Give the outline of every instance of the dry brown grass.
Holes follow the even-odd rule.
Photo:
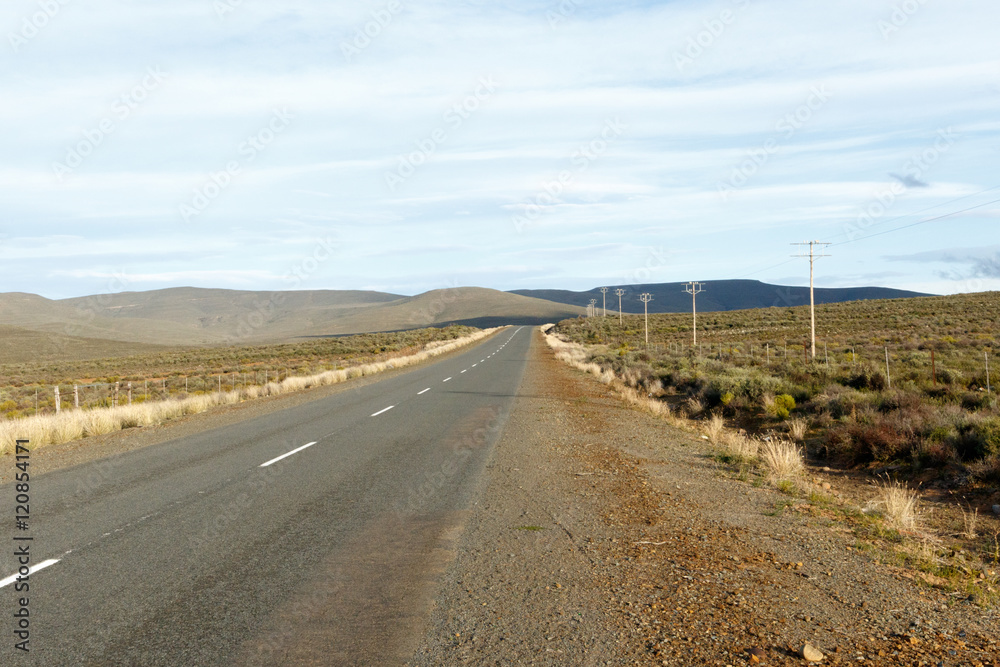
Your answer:
[[[546,343],[553,349],[556,359],[582,371],[594,375],[603,383],[610,386],[628,404],[658,417],[666,419],[674,426],[686,426],[686,422],[672,414],[668,405],[655,397],[655,393],[630,386],[627,379],[617,378],[612,370],[602,368],[599,364],[584,361],[590,355],[584,346],[576,343],[569,343],[543,332],[549,325],[541,326]]]
[[[801,452],[795,444],[784,440],[771,440],[764,443],[761,448],[761,458],[770,477],[775,480],[783,480],[792,481],[801,476],[805,469]]]
[[[977,532],[979,516],[978,515],[978,508],[971,508],[971,505],[968,512],[964,507],[960,507],[963,517],[963,529],[961,536],[970,540],[974,540],[979,536]]]
[[[713,415],[703,426],[704,433],[713,444],[719,444],[725,430],[725,423],[724,418],[720,415]]]
[[[787,426],[790,437],[796,442],[801,442],[804,440],[809,427],[809,421],[803,418],[793,418],[787,422]]]
[[[727,430],[721,434],[719,443],[724,453],[728,455],[738,462],[743,463],[751,463],[756,461],[760,452],[761,441],[756,438],[748,436],[742,432]]]
[[[902,530],[913,530],[917,529],[919,498],[918,493],[896,482],[884,482],[877,485],[879,492],[875,504],[880,510],[884,517],[892,526]]]

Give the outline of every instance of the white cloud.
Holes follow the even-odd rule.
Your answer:
[[[222,18],[206,0],[110,5],[93,0],[74,0],[19,49],[1,53],[0,84],[13,103],[0,106],[0,181],[5,257],[15,266],[43,263],[28,291],[99,290],[104,273],[126,269],[146,286],[213,280],[275,288],[294,256],[325,230],[342,236],[346,248],[334,275],[316,276],[316,287],[431,285],[445,272],[505,289],[522,286],[589,287],[580,276],[615,275],[633,269],[634,258],[612,257],[613,266],[598,266],[573,250],[589,245],[669,243],[676,260],[662,269],[663,279],[685,279],[692,266],[702,266],[717,279],[758,272],[760,279],[776,279],[787,241],[838,236],[892,181],[889,173],[908,174],[932,187],[909,189],[891,203],[874,230],[915,222],[923,209],[953,210],[988,200],[974,194],[994,185],[1000,91],[990,84],[1000,72],[993,31],[1000,8],[986,0],[927,3],[887,36],[878,24],[891,16],[893,4],[854,0],[812,7],[791,0],[581,4],[553,27],[546,15],[558,2],[409,2],[356,57],[345,58],[341,48],[385,3],[244,2]],[[919,266],[885,260],[871,243],[843,245],[827,267],[832,275],[859,276],[853,265],[862,261],[870,274],[901,271],[893,286],[927,284]],[[242,170],[192,224],[182,224],[177,208],[234,159]],[[933,225],[879,238],[910,254],[946,246],[956,226]],[[535,224],[517,233],[510,218],[565,169],[574,176]],[[57,180],[52,167],[108,118],[115,127],[66,178]],[[289,109],[293,122],[250,161],[239,151],[242,143],[263,130],[275,108]],[[385,174],[439,130],[445,135],[395,192],[386,187]],[[674,58],[727,8],[736,17],[682,70]],[[581,171],[574,171],[580,150],[599,137],[604,123],[618,117],[628,128]],[[123,119],[113,105],[141,83],[150,66],[169,74]],[[972,212],[953,224],[988,243],[995,239],[995,206]],[[952,126],[957,141],[917,174],[905,166],[933,146],[938,132]],[[0,25],[14,31],[38,6],[33,0],[13,0],[0,8]],[[718,189],[771,141],[776,147],[725,200]],[[484,77],[496,80],[496,90],[463,116],[448,111],[469,99]],[[470,248],[449,254],[447,272],[438,266],[443,248]],[[49,278],[57,270],[75,272],[73,282]],[[28,278],[19,274],[8,282],[24,290]]]

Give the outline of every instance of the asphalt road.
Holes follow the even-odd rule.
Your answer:
[[[14,528],[14,485],[0,485],[0,540],[0,664],[109,665],[399,664],[416,646],[438,576],[451,557],[475,486],[520,385],[532,330],[510,328],[463,353],[382,381],[262,417],[101,461],[30,478],[30,530],[21,533]],[[30,573],[28,591],[17,592],[9,577],[18,573],[14,537],[30,534],[30,566],[47,565]],[[30,653],[15,650],[18,600],[28,597]]]

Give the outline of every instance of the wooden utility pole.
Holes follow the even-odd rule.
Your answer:
[[[649,344],[648,337],[648,302],[654,299],[650,293],[644,293],[640,295],[640,300],[644,303],[645,323],[645,340],[647,349]]]
[[[811,241],[807,243],[794,243],[791,245],[809,246],[809,255],[796,255],[793,257],[808,257],[810,261],[810,306],[811,328],[812,356],[814,360],[816,356],[816,330],[815,309],[814,286],[814,267],[815,259],[822,257],[828,257],[831,255],[815,255],[815,245],[826,246],[831,245],[830,243],[815,241]]]
[[[697,345],[697,321],[696,300],[696,296],[703,291],[703,284],[698,282],[688,282],[685,288],[685,292],[692,295],[693,332],[693,344]]]
[[[622,316],[622,300],[621,302],[622,297],[625,293],[625,289],[619,288],[615,290],[615,294],[618,296],[619,302],[619,309],[620,327],[623,323]]]

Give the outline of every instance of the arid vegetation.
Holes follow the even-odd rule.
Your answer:
[[[781,431],[806,444],[812,457],[849,467],[887,468],[912,473],[925,481],[1000,484],[1000,412],[995,391],[1000,375],[994,368],[988,378],[986,368],[1000,347],[1000,293],[827,305],[817,308],[818,339],[816,360],[808,356],[809,308],[773,309],[708,314],[699,318],[699,346],[691,347],[691,315],[650,315],[650,347],[645,348],[642,317],[629,316],[621,327],[617,317],[565,320],[555,330],[564,338],[589,345],[586,361],[628,379],[637,387],[664,389],[668,403],[682,404],[695,416],[722,415],[748,432]]]
[[[10,419],[55,413],[55,386],[60,388],[63,408],[74,406],[74,384],[78,387],[80,408],[111,407],[112,403],[127,404],[130,382],[132,403],[178,399],[226,390],[245,389],[294,376],[307,376],[412,354],[431,344],[451,341],[477,331],[467,326],[452,326],[443,329],[433,328],[393,333],[378,333],[332,338],[320,338],[292,344],[224,347],[203,347],[122,357],[88,360],[8,364],[0,365],[0,416]],[[118,400],[113,399],[116,382],[118,386]]]
[[[713,313],[699,318],[698,348],[691,347],[691,315],[650,315],[650,346],[645,346],[642,316],[626,316],[623,327],[615,316],[567,320],[551,329],[560,357],[612,384],[620,383],[680,426],[682,416],[710,442],[712,457],[738,480],[772,486],[790,498],[774,511],[795,506],[822,519],[844,524],[857,537],[856,547],[889,564],[915,570],[920,580],[992,605],[998,601],[996,505],[1000,504],[1000,414],[995,390],[1000,377],[994,365],[1000,330],[1000,293],[830,305],[817,308],[818,354],[814,361],[808,356],[809,308]],[[834,498],[812,477],[819,470],[830,471],[851,482],[868,504],[854,505]]]

